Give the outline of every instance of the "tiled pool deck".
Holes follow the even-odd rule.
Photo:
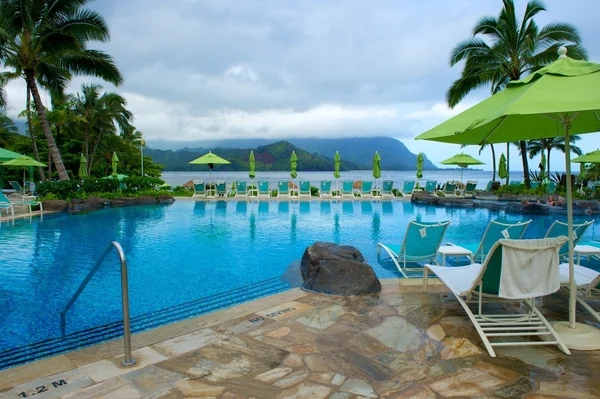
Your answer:
[[[498,349],[498,358],[491,358],[483,349],[473,327],[456,301],[442,286],[434,285],[426,295],[421,293],[420,280],[382,280],[383,290],[379,295],[345,298],[316,295],[296,289],[142,333],[133,336],[134,355],[139,363],[126,369],[121,366],[122,340],[113,341],[6,370],[0,371],[0,398],[173,398],[201,397],[206,398],[438,398],[442,397],[517,398],[600,398],[600,352],[575,352],[569,356],[550,346]],[[566,315],[565,296],[556,295],[547,299],[545,311],[551,319],[563,319]],[[580,320],[591,320],[582,312]]]

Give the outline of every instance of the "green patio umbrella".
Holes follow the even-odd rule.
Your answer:
[[[24,155],[15,152],[2,148],[0,148],[0,189],[2,188],[4,184],[3,179],[3,168],[1,164],[3,162],[16,158],[24,157]]]
[[[290,162],[291,170],[290,175],[294,180],[297,176],[297,170],[296,172],[297,164],[297,157],[295,153],[295,151],[292,151]]]
[[[23,156],[6,161],[2,163],[2,166],[14,166],[25,167],[29,169],[30,180],[33,180],[33,166],[40,166],[44,167],[46,164],[39,162],[31,157]],[[25,174],[26,170],[24,168],[23,173],[23,182],[25,185]]]
[[[498,176],[500,179],[504,179],[508,177],[507,165],[507,161],[505,156],[504,153],[502,153],[499,160],[498,172]]]
[[[486,143],[496,143],[559,137],[565,137],[565,150],[568,228],[569,238],[569,323],[559,322],[553,325],[568,347],[582,349],[600,349],[600,330],[588,325],[576,323],[576,301],[577,289],[574,277],[573,204],[570,151],[570,135],[600,132],[600,64],[566,58],[566,48],[561,46],[557,60],[521,80],[509,82],[505,89],[415,138],[450,143],[480,145]]]
[[[87,169],[87,160],[83,154],[81,154],[80,159],[80,164],[79,168],[78,175],[80,178],[86,177],[88,176]]]
[[[423,167],[424,158],[423,153],[419,153],[417,156],[417,170],[416,177],[419,179],[423,177],[422,169]]]
[[[585,168],[584,164],[587,163],[593,163],[600,164],[600,149],[597,149],[597,150],[590,152],[570,160],[573,163],[580,163],[580,175],[585,174]],[[598,179],[597,175],[596,177],[596,181]]]
[[[254,151],[251,151],[249,157],[249,178],[254,179],[256,175],[255,172],[255,158],[253,152]]]
[[[485,163],[474,158],[467,154],[463,153],[460,153],[450,158],[440,162],[441,164],[448,165],[456,165],[460,167],[460,181],[462,185],[462,177],[463,169],[471,165],[480,165]]]
[[[210,152],[188,163],[193,164],[206,164],[209,168],[209,177],[211,188],[212,186],[212,170],[216,164],[230,164],[230,162],[209,151]]]
[[[112,161],[112,176],[114,176],[116,177],[118,173],[117,174],[117,169],[119,161],[119,159],[116,153],[117,152],[113,152]]]
[[[375,179],[377,182],[377,179],[381,177],[381,159],[377,151],[376,151],[373,158],[373,168],[372,175]]]

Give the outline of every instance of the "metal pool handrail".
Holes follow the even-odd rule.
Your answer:
[[[129,311],[128,288],[128,284],[127,265],[126,258],[120,243],[116,241],[112,241],[95,264],[77,290],[69,302],[60,313],[61,321],[61,330],[63,337],[66,335],[66,320],[65,315],[87,285],[95,273],[107,257],[114,245],[120,259],[121,267],[121,280],[122,296],[123,318],[124,340],[124,359],[121,364],[124,366],[130,366],[135,364],[136,360],[132,358],[131,349],[131,339]]]

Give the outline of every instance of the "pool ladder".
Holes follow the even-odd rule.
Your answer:
[[[90,271],[73,296],[69,302],[60,313],[61,321],[61,328],[62,336],[66,337],[66,314],[101,265],[105,260],[114,246],[120,259],[121,269],[121,280],[122,296],[123,318],[124,340],[124,359],[121,364],[125,366],[135,365],[136,361],[132,356],[131,349],[131,339],[129,311],[128,288],[127,264],[125,255],[121,246],[118,241],[112,241],[107,247],[92,269]]]

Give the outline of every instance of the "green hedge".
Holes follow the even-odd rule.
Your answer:
[[[66,200],[70,198],[86,197],[90,194],[99,193],[115,193],[116,196],[123,194],[139,194],[156,191],[159,185],[165,182],[159,178],[149,177],[133,176],[125,178],[121,181],[113,179],[85,178],[81,180],[55,181],[49,181],[40,183],[36,188],[37,194],[43,198],[61,199]]]

